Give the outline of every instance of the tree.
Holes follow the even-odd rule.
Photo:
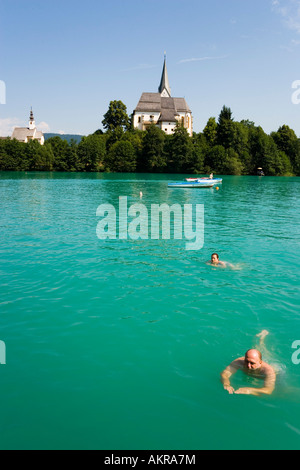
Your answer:
[[[78,151],[78,146],[77,142],[73,139],[71,139],[68,146],[67,153],[67,159],[68,163],[69,171],[81,171],[84,169],[83,168],[79,160]]]
[[[140,164],[142,170],[152,172],[158,171],[162,171],[166,165],[166,160],[164,152],[165,133],[160,129],[153,124],[152,124],[146,129],[145,136],[143,142],[143,148],[141,166]]]
[[[205,160],[205,156],[208,152],[210,147],[204,134],[205,133],[200,133],[198,134],[194,133],[192,138],[193,148],[193,152],[191,164],[191,171],[196,174],[202,173],[205,172],[204,162]]]
[[[124,130],[129,130],[129,118],[127,114],[127,110],[126,106],[123,102],[119,100],[119,101],[115,100],[110,102],[108,111],[106,113],[102,122],[104,129],[107,130],[113,131],[119,127],[120,127]]]
[[[131,172],[135,171],[136,167],[136,157],[134,149],[132,145],[129,141],[118,141],[113,144],[110,149],[106,157],[105,162],[106,171],[107,170],[114,172]]]
[[[42,145],[36,140],[30,140],[25,146],[25,151],[24,160],[26,166],[26,170],[33,171],[52,171],[54,162],[54,155],[51,147]]]
[[[225,160],[226,160],[226,151],[224,147],[220,145],[216,145],[218,146],[215,146],[210,150],[206,156],[204,163],[207,168],[207,170],[212,171],[216,173],[222,174]]]
[[[8,138],[0,141],[2,149],[1,154],[1,170],[6,171],[22,171],[26,170],[25,157],[26,144],[18,141],[19,140],[13,139]]]
[[[171,135],[170,142],[169,155],[170,161],[173,171],[186,173],[191,171],[193,154],[193,145],[192,140],[187,131],[179,122],[175,128],[173,135]]]
[[[250,150],[252,157],[252,173],[256,175],[257,168],[262,167],[265,174],[271,176],[280,175],[280,166],[281,168],[280,159],[280,154],[276,145],[272,137],[266,134],[260,126],[254,128],[250,130],[249,140],[250,146]]]
[[[251,167],[251,158],[249,144],[249,125],[250,127],[249,121],[242,121],[240,122],[233,122],[233,131],[234,129],[231,149],[237,154],[240,164],[234,163],[235,172],[232,174],[242,174],[240,173],[236,173],[238,167],[239,169],[243,168],[243,173],[248,175]]]
[[[136,129],[131,128],[129,131],[125,132],[121,138],[122,141],[127,141],[131,143],[133,147],[134,150],[137,163],[137,170],[140,171],[140,163],[142,159],[143,149],[143,141],[145,133],[145,131],[141,131]]]
[[[100,134],[92,134],[82,139],[78,146],[78,151],[77,149],[79,163],[82,169],[86,171],[99,171],[103,170],[103,166],[106,153],[106,149],[105,136]]]
[[[54,170],[59,171],[69,171],[68,152],[69,143],[66,140],[62,139],[58,136],[54,136],[46,140],[45,145],[46,149],[49,145],[51,147],[54,157]]]
[[[117,127],[116,129],[112,130],[108,130],[105,135],[106,137],[106,148],[107,152],[108,152],[113,144],[123,139],[124,135],[126,134],[123,129],[122,127]]]
[[[234,128],[232,114],[231,109],[224,105],[221,111],[218,119],[217,130],[217,141],[218,145],[222,145],[225,148],[230,148],[232,145],[234,137]]]
[[[284,125],[279,128],[277,132],[273,132],[271,135],[279,150],[285,153],[289,159],[293,167],[295,173],[299,175],[300,171],[300,149],[299,140],[296,135],[295,132],[286,125]]]
[[[203,131],[204,137],[205,135],[206,140],[210,147],[213,147],[215,144],[216,146],[217,130],[217,125],[215,117],[210,117]]]
[[[220,171],[222,174],[237,175],[241,175],[243,172],[243,165],[237,153],[231,148],[230,148],[226,150],[226,154],[225,158],[223,162],[223,165]]]

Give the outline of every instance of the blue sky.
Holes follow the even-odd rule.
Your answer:
[[[143,92],[157,92],[160,81],[165,51],[172,96],[185,98],[193,113],[194,131],[201,132],[212,115],[217,118],[223,105],[230,106],[235,120],[249,119],[269,133],[277,130],[280,125],[288,124],[300,138],[300,104],[292,104],[293,82],[300,79],[300,0],[87,0],[83,1],[73,0],[0,0],[0,81],[6,85],[5,104],[0,92],[0,136],[10,135],[14,126],[27,126],[31,105],[38,127],[45,132],[60,132],[87,135],[102,127],[101,122],[111,100],[123,100],[130,115]]]

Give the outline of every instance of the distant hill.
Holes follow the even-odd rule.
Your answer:
[[[49,139],[49,138],[58,136],[59,137],[64,140],[66,140],[70,143],[71,139],[75,140],[78,144],[80,142],[83,136],[82,135],[72,134],[66,134],[48,133],[44,133],[45,140]]]

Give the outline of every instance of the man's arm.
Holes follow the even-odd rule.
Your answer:
[[[239,388],[239,389],[233,392],[233,393],[238,394],[248,394],[255,395],[257,396],[262,394],[266,394],[270,395],[273,392],[274,388],[272,389],[265,387],[260,388],[242,387],[244,388]]]
[[[269,395],[273,392],[275,388],[276,376],[274,369],[270,366],[268,366],[268,368],[266,372],[266,377],[264,383],[264,387],[258,388],[247,387],[241,388],[233,392],[236,394],[249,394],[258,396],[259,395],[264,394]]]
[[[224,389],[228,391],[231,394],[235,393],[234,392],[234,388],[231,386],[230,382],[230,378],[237,370],[241,368],[241,358],[235,360],[228,366],[225,369],[221,374],[221,379]]]

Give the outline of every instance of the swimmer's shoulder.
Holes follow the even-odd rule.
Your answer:
[[[276,373],[275,369],[269,364],[263,361],[263,372],[267,375],[275,375]]]
[[[231,364],[229,366],[234,369],[239,370],[237,369],[242,369],[244,365],[244,357],[240,357],[231,362]]]

